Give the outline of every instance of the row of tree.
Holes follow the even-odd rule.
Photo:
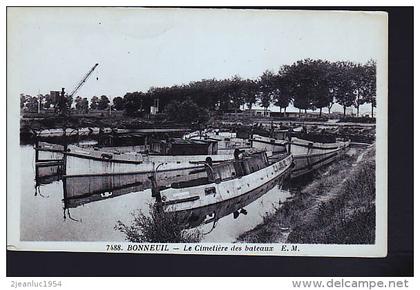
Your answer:
[[[65,106],[69,109],[73,107],[77,112],[82,113],[86,113],[90,110],[106,110],[110,108],[110,101],[108,97],[104,95],[100,96],[102,97],[93,96],[90,101],[85,97],[84,98],[77,96],[73,101],[73,97],[65,96]],[[49,94],[33,96],[22,94],[20,96],[20,108],[30,112],[36,112],[39,110],[53,110],[57,108],[59,103],[54,97]],[[117,110],[124,110],[123,98],[119,97],[113,99],[114,103],[111,108]]]
[[[212,79],[199,81],[180,86],[153,88],[146,92],[137,92],[127,93],[123,99],[123,103],[129,105],[125,108],[130,114],[144,108],[148,109],[157,98],[161,108],[165,109],[171,102],[181,102],[188,98],[200,107],[210,110],[236,111],[245,104],[249,110],[256,103],[267,109],[271,104],[278,106],[285,112],[287,107],[291,104],[295,107],[305,111],[318,109],[321,115],[323,108],[327,108],[329,112],[334,103],[340,104],[344,109],[346,115],[346,109],[351,106],[355,107],[359,116],[359,106],[366,103],[371,103],[373,117],[373,109],[376,105],[376,64],[372,59],[365,64],[359,64],[351,62],[332,62],[321,60],[306,59],[290,65],[283,65],[277,73],[266,71],[257,80],[245,79],[235,76],[229,79],[219,80]]]
[[[332,62],[320,60],[305,59],[292,64],[282,66],[278,72],[265,71],[258,79],[243,79],[237,76],[224,80],[209,79],[168,87],[153,87],[145,92],[130,92],[121,97],[112,98],[112,104],[107,96],[92,97],[89,104],[88,98],[77,97],[73,100],[67,100],[68,107],[73,106],[77,112],[86,112],[90,110],[105,110],[111,108],[115,110],[124,110],[129,116],[150,111],[150,107],[158,103],[160,112],[167,112],[182,104],[188,107],[195,103],[199,108],[211,111],[218,110],[224,112],[238,111],[244,105],[250,110],[256,103],[267,109],[271,105],[279,106],[284,113],[290,104],[303,111],[319,109],[321,115],[323,108],[327,108],[329,112],[335,102],[344,107],[344,116],[347,108],[354,105],[358,115],[360,105],[370,103],[373,109],[376,105],[376,63],[372,59],[365,64],[360,64],[346,61]],[[35,97],[21,94],[21,107],[32,110],[37,107],[40,100],[43,108],[53,107],[54,102],[49,95],[42,95]]]

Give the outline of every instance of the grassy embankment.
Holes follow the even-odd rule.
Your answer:
[[[373,147],[361,153],[360,157],[346,155],[323,171],[319,172],[319,176],[291,198],[285,202],[272,214],[265,217],[263,223],[238,237],[239,242],[267,243],[275,242],[319,244],[371,244],[375,242],[375,151]]]

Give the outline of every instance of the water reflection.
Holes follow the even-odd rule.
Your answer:
[[[35,175],[36,185],[41,185],[48,184],[61,179],[63,174],[64,174],[64,165],[62,159],[58,160],[54,160],[36,163],[35,164]]]
[[[63,170],[62,165],[53,165],[49,166],[41,165],[35,165],[35,171],[36,169],[35,176],[36,186],[46,185],[51,183],[62,179]]]
[[[131,212],[139,209],[143,212],[147,212],[150,204],[154,202],[151,196],[151,191],[147,189],[151,184],[146,174],[128,174],[97,176],[63,176],[62,164],[47,166],[25,167],[22,161],[22,174],[21,231],[21,240],[41,240],[45,241],[62,240],[87,241],[124,241],[124,235],[113,228],[119,219],[128,225],[132,220]],[[189,228],[198,227],[205,234],[203,242],[228,242],[235,241],[237,236],[261,223],[265,215],[276,207],[280,200],[285,200],[290,194],[276,186],[279,180],[275,180],[254,191],[217,206],[211,206],[184,213],[184,219]],[[34,160],[34,149],[30,146],[22,146],[22,160]],[[175,181],[181,176],[158,176],[162,187]],[[28,195],[31,187],[37,189],[37,194]],[[206,173],[193,171],[185,174],[204,174]]]
[[[145,189],[143,182],[137,180],[137,176],[122,176],[118,177],[112,176],[82,177],[65,177],[63,181],[63,196],[64,208],[68,209],[71,208],[75,208],[86,204],[116,197],[135,192],[143,191]]]
[[[123,173],[119,174],[103,174],[93,175],[63,176],[63,198],[65,208],[74,208],[88,203],[116,197],[135,192],[140,192],[151,188],[151,182],[150,177],[151,173],[140,173],[136,174],[130,173]],[[204,167],[201,169],[183,169],[175,171],[160,171],[156,173],[157,178],[159,181],[159,185],[162,189],[174,182],[181,182],[190,179],[205,177]]]
[[[223,202],[203,207],[177,213],[180,217],[182,222],[188,227],[193,228],[205,224],[213,224],[212,231],[215,227],[217,222],[224,217],[232,214],[233,219],[237,219],[241,215],[247,215],[248,211],[244,208],[268,192],[277,185],[280,190],[283,182],[281,178],[270,181],[261,187],[244,194]]]

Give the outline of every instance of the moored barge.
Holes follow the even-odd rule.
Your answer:
[[[286,154],[271,164],[265,152],[251,154],[242,154],[242,156],[235,155],[235,160],[229,161],[214,165],[210,162],[207,162],[206,167],[207,177],[184,182],[174,183],[170,188],[160,191],[152,188],[153,194],[166,212],[180,212],[222,203],[259,189],[264,190],[264,186],[272,181],[288,175],[292,166],[292,155]]]

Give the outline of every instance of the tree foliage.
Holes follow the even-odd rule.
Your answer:
[[[204,108],[200,107],[189,98],[183,101],[176,101],[169,104],[166,108],[166,113],[170,121],[183,122],[187,122],[202,123],[208,120],[209,116],[208,115],[208,111]]]
[[[143,105],[143,102],[145,98],[145,94],[141,92],[135,92],[131,93],[127,93],[124,97],[123,99],[124,103],[125,111],[127,115],[136,115],[141,113]]]
[[[335,77],[336,81],[335,86],[337,103],[344,107],[344,115],[346,112],[346,108],[354,105],[356,96],[355,92],[356,88],[356,78],[355,80],[356,75],[355,64],[348,62],[338,62],[334,64],[336,65],[335,72],[336,76]]]
[[[99,100],[98,103],[98,109],[101,110],[105,110],[109,108],[109,104],[110,102],[107,96],[103,95],[102,95]]]
[[[77,96],[75,100],[75,108],[77,112],[82,113],[88,113],[89,107],[89,103],[87,98],[83,98],[79,96]]]
[[[97,96],[93,96],[91,99],[90,105],[90,109],[95,110],[97,110],[99,105],[99,98]]]
[[[113,108],[118,111],[124,110],[125,106],[124,107],[124,102],[123,98],[122,98],[118,96],[113,99]]]
[[[123,97],[113,97],[112,106],[115,110],[124,110],[127,115],[143,116],[149,114],[151,106],[158,104],[159,112],[166,112],[171,120],[185,118],[189,121],[204,120],[209,111],[230,112],[236,112],[245,106],[250,110],[256,103],[265,108],[275,105],[285,110],[291,103],[297,108],[305,111],[319,109],[321,115],[323,107],[329,110],[335,102],[344,107],[344,114],[349,106],[353,106],[358,109],[361,104],[370,103],[373,109],[376,105],[376,63],[373,59],[364,64],[359,64],[347,61],[330,62],[323,60],[304,59],[289,65],[282,65],[277,72],[266,71],[256,79],[244,79],[238,76],[219,80],[215,79],[204,79],[184,84],[160,87],[152,87],[146,91],[127,92]],[[87,112],[89,108],[93,110],[107,110],[110,104],[109,96],[102,95],[100,98],[93,96],[90,101],[90,106],[86,104],[87,98],[77,97],[75,101],[75,110]],[[28,95],[20,94],[20,105],[22,110],[31,111],[36,111],[38,106],[38,98]],[[50,95],[39,95],[41,102],[41,109],[46,109],[57,105]],[[181,114],[177,110],[185,108],[192,110]],[[66,104],[69,109],[73,100],[66,99]]]

